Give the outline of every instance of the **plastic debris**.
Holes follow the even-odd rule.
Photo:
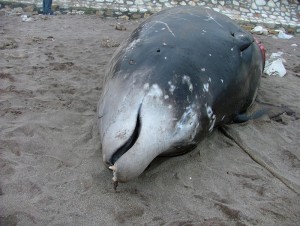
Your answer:
[[[252,33],[262,35],[268,35],[268,30],[265,28],[261,26],[258,26],[254,27],[251,31]]]
[[[264,73],[270,76],[272,75],[276,75],[280,77],[282,77],[286,74],[286,70],[283,63],[284,62],[286,61],[282,58],[283,52],[278,52],[276,53],[272,53],[269,60],[266,61],[265,70],[264,68]]]
[[[279,32],[277,36],[278,38],[283,39],[290,39],[294,36],[293,35],[289,35],[284,32],[280,30],[274,30]]]
[[[26,15],[21,15],[21,18],[23,22],[27,22],[32,20],[32,18],[31,18]]]

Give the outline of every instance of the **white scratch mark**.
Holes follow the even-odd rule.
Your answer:
[[[207,84],[203,84],[203,90],[204,92],[208,92],[209,88],[209,83],[205,83]]]
[[[174,85],[173,86],[171,81],[170,80],[168,83],[170,87],[169,90],[172,95],[173,95],[173,93],[176,87]]]
[[[190,77],[186,75],[184,75],[182,79],[182,83],[185,84],[186,83],[188,85],[190,93],[191,92],[193,91],[193,86],[191,82]]]
[[[164,57],[165,60],[167,60],[167,57]]]
[[[212,132],[213,129],[215,124],[216,118],[215,114],[214,116],[213,114],[212,119],[210,122],[209,132]]]
[[[208,81],[211,82],[211,78],[209,77]]]
[[[175,37],[176,37],[172,30],[170,28],[167,23],[160,21],[155,21],[153,22],[164,24],[170,33]]]
[[[208,19],[205,20],[208,21],[213,20],[215,23],[221,27],[224,27],[214,19],[208,11],[206,11],[207,15],[208,15]]]
[[[221,79],[220,80],[223,84],[223,79]]]
[[[201,72],[202,70],[203,72],[207,70],[205,68],[201,68]]]

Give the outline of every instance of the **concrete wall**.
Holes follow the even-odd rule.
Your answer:
[[[248,23],[265,24],[270,27],[274,26],[279,27],[281,26],[286,27],[288,26],[294,28],[300,32],[300,0],[242,0],[238,1],[234,0],[226,0],[222,1],[216,0],[53,0],[53,3],[59,5],[59,7],[67,9],[71,7],[85,7],[99,9],[98,14],[106,16],[118,16],[127,15],[136,18],[142,17],[145,15],[157,12],[164,8],[180,5],[203,6],[208,6],[227,15],[236,20]],[[13,0],[13,2],[32,3],[40,7],[42,6],[42,0]]]

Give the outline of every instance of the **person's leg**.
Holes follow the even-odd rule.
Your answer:
[[[53,15],[52,6],[52,0],[49,0],[49,4],[48,13],[51,15]]]
[[[53,14],[51,7],[52,5],[52,0],[44,0],[45,2],[45,13],[46,15],[51,14]]]
[[[46,0],[43,0],[43,15],[46,15],[46,10],[47,12],[46,7]]]

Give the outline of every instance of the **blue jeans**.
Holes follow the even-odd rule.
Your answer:
[[[51,16],[53,13],[53,12],[51,8],[52,4],[52,0],[43,0],[43,14],[46,15],[50,14]]]

